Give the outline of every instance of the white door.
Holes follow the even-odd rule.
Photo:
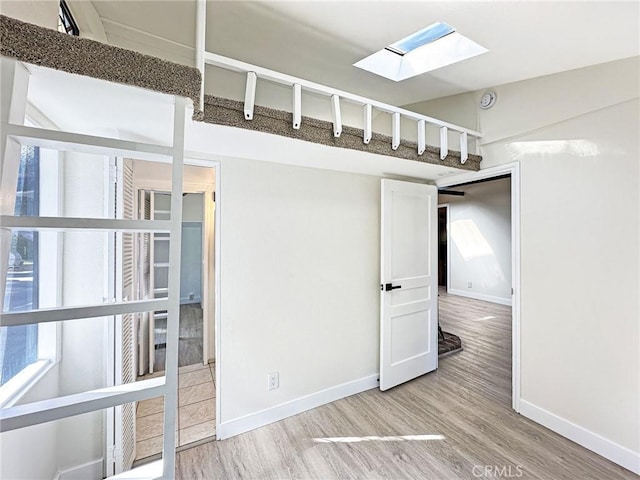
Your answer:
[[[437,337],[438,306],[437,259],[437,190],[435,186],[389,180],[382,180],[381,263],[381,322],[380,389],[386,390],[436,369],[438,360]]]

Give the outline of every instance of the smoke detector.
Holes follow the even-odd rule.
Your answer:
[[[497,97],[495,92],[493,91],[488,91],[482,95],[480,102],[480,108],[485,110],[490,108],[495,104]]]

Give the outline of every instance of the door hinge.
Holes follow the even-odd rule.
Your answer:
[[[511,288],[511,295],[514,295],[514,288]]]
[[[109,180],[113,182],[116,182],[117,180],[117,173],[118,175],[117,167],[115,164],[111,164],[110,166],[109,164]]]
[[[114,445],[107,448],[107,462],[110,463],[117,463],[117,461],[120,456],[120,450]]]
[[[117,183],[118,183],[122,182],[122,178],[123,172],[122,167],[120,163],[111,163],[109,166],[109,177],[110,181]]]

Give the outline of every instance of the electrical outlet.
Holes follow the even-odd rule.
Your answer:
[[[468,282],[468,288],[472,288],[472,282]]]
[[[191,292],[189,294],[189,300],[193,300],[195,297],[195,293]]]
[[[273,372],[268,374],[268,390],[273,390],[279,388],[279,373],[277,372]]]

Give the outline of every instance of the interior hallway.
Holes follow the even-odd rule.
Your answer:
[[[177,453],[177,479],[332,479],[336,478],[439,479],[474,479],[485,466],[510,468],[511,475],[524,479],[565,480],[638,479],[631,472],[515,413],[511,408],[511,308],[441,293],[440,318],[443,328],[462,337],[464,351],[442,359],[438,370],[386,392],[373,389],[224,441],[208,443]],[[421,440],[401,437],[412,435],[442,435],[444,439]],[[386,441],[370,437],[387,437]]]

